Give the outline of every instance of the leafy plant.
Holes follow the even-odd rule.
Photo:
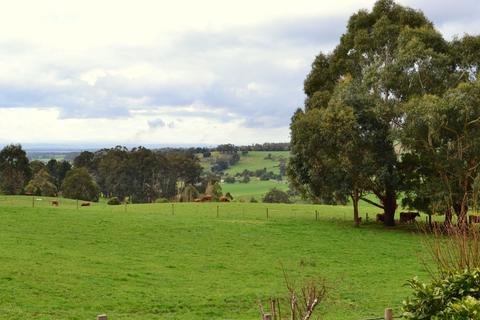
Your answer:
[[[414,291],[413,296],[404,301],[402,318],[409,319],[458,320],[463,319],[480,319],[480,268],[475,269],[466,269],[462,271],[451,271],[442,278],[435,279],[429,284],[422,283],[416,278],[407,283]]]

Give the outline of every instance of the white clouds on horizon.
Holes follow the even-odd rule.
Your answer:
[[[3,139],[28,142],[55,141],[109,141],[121,143],[246,143],[287,140],[289,120],[293,112],[303,101],[303,81],[315,54],[332,49],[344,31],[348,17],[360,8],[371,8],[373,0],[344,0],[325,6],[314,0],[284,1],[252,1],[232,2],[210,0],[201,2],[182,0],[166,4],[162,1],[78,1],[68,2],[49,0],[40,2],[21,1],[5,3],[0,14],[0,133]],[[471,20],[480,12],[480,6],[473,0],[457,1],[454,6],[450,2],[405,0],[401,2],[423,10],[448,37],[463,32],[480,33],[480,23]],[[201,130],[201,134],[195,134],[193,128]]]

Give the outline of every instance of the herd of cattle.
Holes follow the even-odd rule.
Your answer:
[[[417,212],[401,212],[400,214],[400,218],[399,223],[404,224],[410,223],[414,223],[417,216],[418,217],[421,215]],[[376,221],[379,222],[384,222],[385,220],[385,215],[384,213],[380,213],[376,215]]]

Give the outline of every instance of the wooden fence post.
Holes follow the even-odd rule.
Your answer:
[[[219,217],[219,208],[218,204],[216,209],[217,217],[218,219]]]
[[[272,320],[272,316],[269,314],[264,314],[263,316],[263,320]]]
[[[268,221],[269,217],[269,210],[267,206],[266,211],[266,218]]]
[[[393,318],[393,312],[391,308],[389,308],[385,309],[385,311],[384,316],[385,320],[392,320]]]
[[[174,205],[172,202],[172,215],[174,215]]]
[[[103,314],[102,315],[98,315],[97,318],[97,320],[107,320],[107,315]]]

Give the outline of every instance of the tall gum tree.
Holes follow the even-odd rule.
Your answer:
[[[434,28],[432,23],[419,11],[401,6],[390,0],[379,0],[371,11],[361,10],[350,17],[347,28],[336,48],[329,54],[321,53],[317,56],[304,83],[306,97],[304,109],[299,109],[292,118],[291,128],[292,159],[289,165],[289,175],[294,185],[307,196],[317,199],[334,195],[356,194],[355,190],[374,194],[379,201],[358,197],[384,210],[386,226],[394,226],[398,192],[402,189],[400,158],[397,152],[397,140],[393,135],[403,123],[402,105],[412,97],[427,94],[441,94],[453,84],[456,68],[450,53],[450,46]],[[356,172],[361,172],[361,188],[352,182],[351,170],[344,170],[345,162],[335,160],[338,156],[320,152],[324,149],[320,145],[333,134],[323,129],[328,121],[337,121],[336,117],[326,117],[321,114],[335,112],[346,107],[351,109],[351,124],[360,140],[354,149],[351,144],[341,144],[336,146],[338,154],[345,155],[350,153],[353,160],[363,146],[361,159],[368,159],[368,165],[364,162],[352,162]],[[348,99],[342,98],[339,103],[336,93],[345,79],[362,90],[351,90]],[[333,125],[329,128],[339,137],[345,135],[341,140],[352,134],[349,130]],[[349,178],[331,179],[346,171]],[[316,145],[318,148],[305,148],[301,145]],[[322,166],[316,162],[320,158]]]

